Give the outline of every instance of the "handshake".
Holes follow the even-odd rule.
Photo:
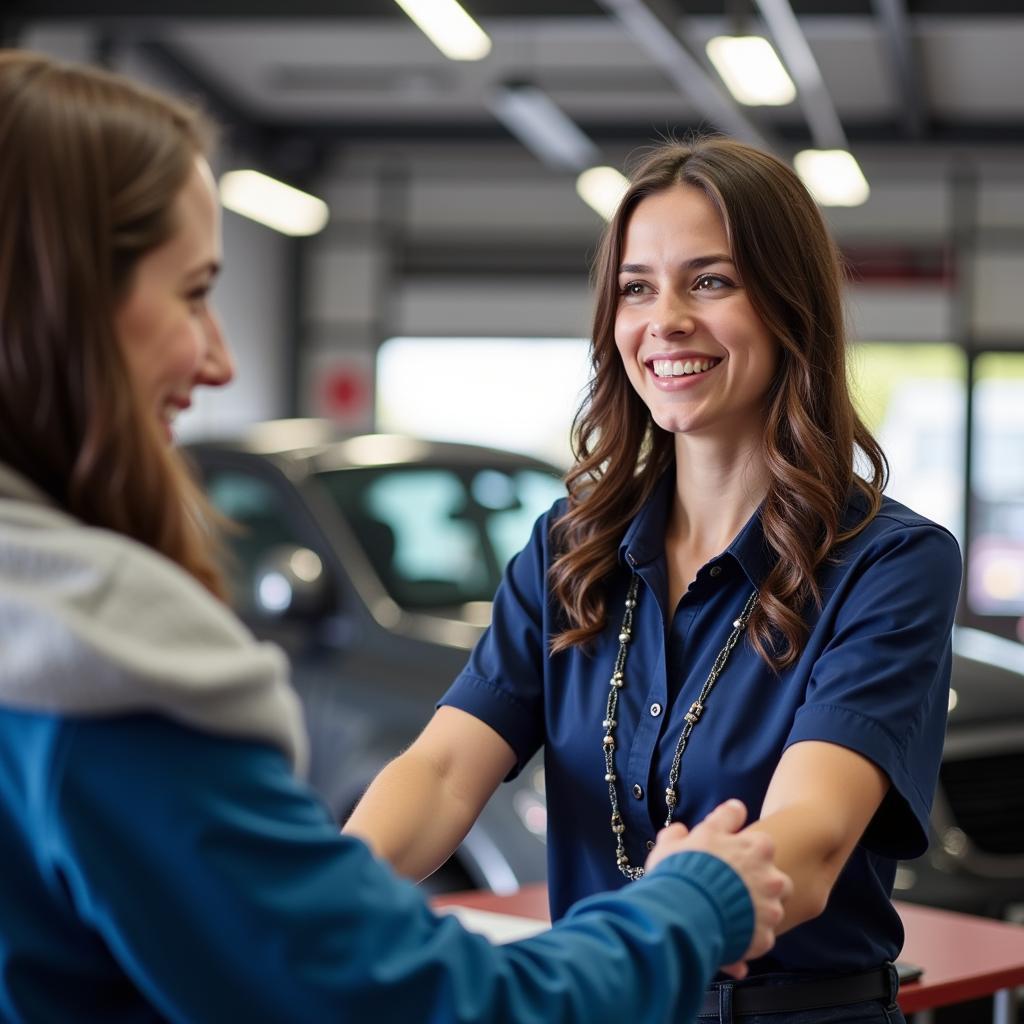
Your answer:
[[[764,955],[774,944],[776,930],[784,918],[784,904],[792,890],[792,883],[789,877],[773,865],[775,846],[771,837],[761,832],[741,831],[746,819],[746,809],[741,801],[733,799],[720,805],[691,830],[678,823],[661,830],[644,868],[649,872],[662,860],[673,854],[683,852],[705,852],[725,861],[740,877],[746,886],[753,905],[755,922],[751,943],[740,962],[721,968],[726,973],[741,979],[747,972],[746,961]]]

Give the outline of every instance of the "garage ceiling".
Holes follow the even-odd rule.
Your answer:
[[[147,59],[191,93],[201,93],[218,118],[270,148],[289,136],[319,139],[326,146],[371,140],[461,142],[508,140],[510,135],[489,110],[489,99],[502,83],[527,81],[542,87],[598,144],[619,149],[703,127],[726,127],[699,88],[689,88],[655,59],[608,3],[597,0],[463,0],[493,40],[493,51],[480,63],[448,62],[390,0],[190,0],[147,4],[144,17],[132,0],[8,0],[0,21],[2,37],[21,45],[40,45],[53,37],[74,35],[91,58],[121,64],[127,55]],[[792,10],[821,71],[825,89],[851,145],[913,150],[928,146],[1024,149],[1024,4],[972,0],[792,0]],[[770,36],[755,3],[639,0],[668,24],[682,47],[715,86],[719,81],[703,56],[706,39],[744,24],[747,31]],[[814,141],[806,108],[800,99],[782,108],[734,108],[765,140],[796,149]]]

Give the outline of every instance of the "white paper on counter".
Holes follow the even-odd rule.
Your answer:
[[[495,944],[501,944],[511,942],[538,934],[549,929],[550,925],[545,921],[459,906],[448,906],[438,909],[437,913],[445,913],[455,915],[467,929],[483,935]]]

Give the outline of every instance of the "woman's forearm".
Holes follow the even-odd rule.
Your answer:
[[[814,827],[810,808],[791,806],[769,815],[750,826],[750,830],[766,832],[775,841],[775,862],[778,868],[790,876],[793,882],[793,890],[784,907],[784,918],[777,930],[777,935],[816,917],[824,911],[829,895],[848,854],[828,829]]]
[[[377,855],[391,863],[398,872],[417,881],[438,869],[458,847],[501,780],[508,774],[517,760],[511,747],[489,726],[465,712],[451,707],[440,707],[412,746],[384,769],[372,783],[343,829],[364,839]]]
[[[873,763],[850,749],[819,741],[801,741],[785,750],[768,789],[759,820],[749,827],[770,834],[775,843],[777,866],[793,879],[793,892],[785,907],[785,918],[777,930],[780,934],[822,913],[841,870],[879,807],[890,785],[887,776]]]
[[[429,758],[421,756],[414,747],[387,765],[371,784],[343,828],[346,833],[356,835],[365,840],[377,856],[389,862],[399,873],[417,882],[432,873],[445,862],[462,841],[475,819],[474,809],[463,804],[446,790],[445,781]]]

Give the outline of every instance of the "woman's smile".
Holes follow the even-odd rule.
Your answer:
[[[652,357],[646,361],[658,384],[665,385],[680,382],[693,381],[704,376],[722,362],[722,358],[681,354],[671,357]]]

